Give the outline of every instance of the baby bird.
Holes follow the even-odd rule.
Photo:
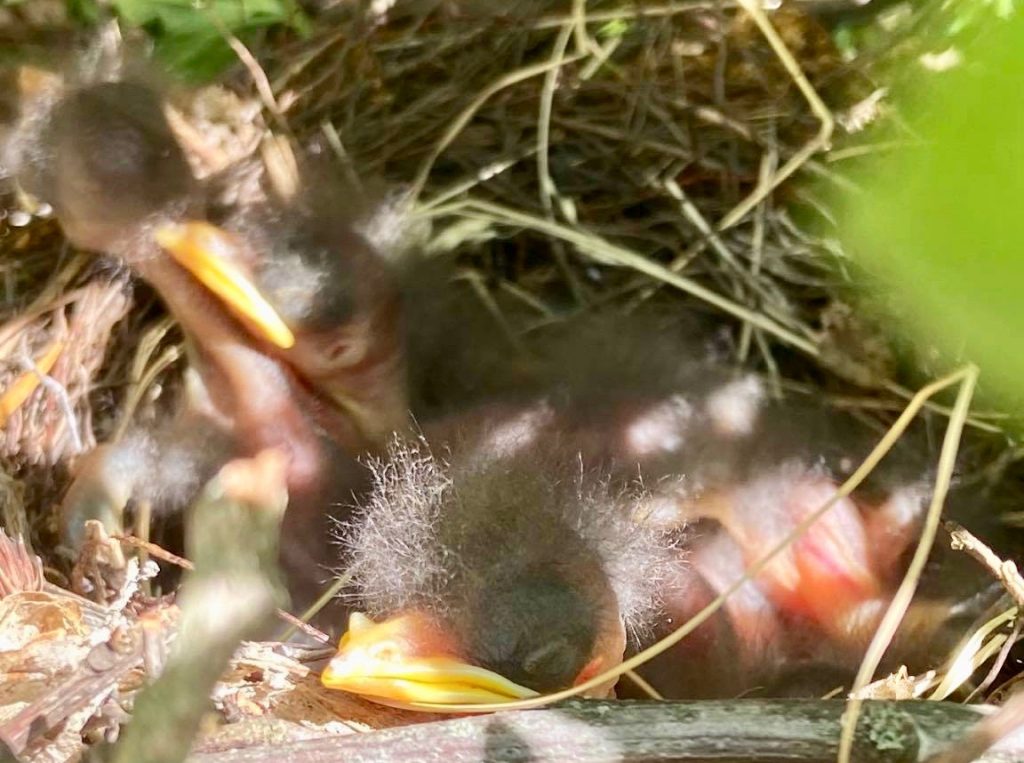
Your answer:
[[[340,651],[323,676],[326,685],[390,700],[466,702],[528,696],[585,681],[621,660],[628,633],[643,633],[658,610],[660,586],[678,555],[672,537],[647,520],[643,497],[584,471],[580,462],[558,446],[533,448],[493,458],[468,442],[444,458],[434,454],[425,440],[395,443],[387,459],[374,462],[375,490],[342,534],[358,603],[366,607],[369,615],[353,614]]]
[[[443,701],[518,696],[579,684],[620,661],[631,634],[635,645],[734,583],[752,562],[830,498],[836,507],[728,603],[721,642],[737,644],[733,664],[748,666],[802,652],[850,652],[853,633],[874,622],[889,593],[903,549],[916,532],[922,494],[911,479],[874,496],[836,497],[836,484],[853,466],[848,454],[866,454],[863,434],[838,433],[827,415],[772,404],[756,378],[735,376],[705,358],[672,329],[592,317],[529,343],[533,361],[472,369],[474,352],[447,359],[444,347],[471,347],[451,322],[422,320],[431,311],[412,299],[391,266],[356,228],[352,199],[323,182],[307,183],[289,199],[266,188],[222,211],[211,208],[208,189],[194,180],[152,90],[126,81],[63,90],[31,108],[5,153],[24,188],[50,201],[73,244],[121,258],[155,287],[189,338],[193,357],[189,400],[166,430],[102,446],[85,461],[63,504],[68,537],[73,541],[83,518],[96,517],[115,527],[128,500],[150,500],[157,509],[188,502],[204,479],[229,458],[277,446],[288,454],[289,505],[282,529],[282,559],[296,605],[313,601],[338,553],[329,542],[331,523],[339,520],[356,591],[319,616],[318,625],[338,632],[352,603],[383,622],[355,614],[324,682],[386,701]],[[423,421],[425,443],[402,437],[387,451],[391,436],[408,431],[410,402]],[[440,367],[439,378],[476,380],[424,396],[421,381]]]
[[[283,524],[292,543],[283,544],[285,566],[310,589],[324,577],[328,515],[363,484],[365,471],[355,459],[406,413],[403,399],[374,404],[377,369],[392,362],[391,354],[374,355],[365,336],[384,336],[374,319],[387,311],[388,299],[375,290],[385,266],[341,215],[317,214],[300,199],[288,205],[251,207],[238,227],[247,239],[209,222],[206,189],[196,182],[164,116],[160,97],[148,87],[130,82],[105,82],[77,87],[58,87],[32,100],[5,147],[5,162],[25,189],[49,202],[74,245],[117,257],[153,285],[187,335],[191,360],[187,399],[175,419],[156,433],[135,432],[121,442],[103,445],[84,459],[62,505],[66,538],[76,545],[85,519],[98,518],[112,530],[119,530],[123,508],[131,500],[148,500],[157,511],[189,504],[200,486],[228,459],[276,446],[288,455],[289,511]],[[286,299],[278,285],[301,283],[310,258],[347,271],[340,286],[332,282],[330,320],[302,306],[303,293]],[[276,230],[269,253],[259,248],[269,241],[255,235],[257,217],[265,230]],[[252,282],[258,275],[283,309],[280,314]],[[348,410],[340,402],[349,391],[355,404]]]
[[[866,636],[875,628],[901,573],[900,557],[916,535],[926,492],[916,480],[891,483],[851,497],[838,495],[838,480],[855,465],[843,457],[832,464],[794,434],[802,417],[835,430],[837,421],[770,400],[754,378],[727,374],[692,359],[681,364],[680,376],[697,375],[704,381],[664,398],[626,394],[582,415],[571,396],[515,406],[487,406],[425,427],[424,441],[395,444],[388,458],[374,463],[374,489],[354,520],[342,527],[343,565],[353,582],[348,597],[358,610],[323,676],[324,684],[391,704],[497,702],[575,686],[620,663],[626,650],[645,646],[739,582],[749,567],[830,500],[835,504],[759,574],[729,597],[720,617],[656,665],[648,677],[670,696],[703,696],[742,691],[786,667],[816,660],[842,671],[854,668]],[[709,637],[720,650],[693,647]],[[610,693],[614,680],[591,693]]]

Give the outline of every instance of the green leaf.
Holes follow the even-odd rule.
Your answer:
[[[101,17],[101,13],[98,0],[67,0],[67,7],[69,16],[78,22],[83,25],[90,26],[97,24]]]
[[[224,35],[232,34],[246,43],[262,30],[283,24],[303,33],[307,27],[307,22],[292,0],[208,0],[204,2],[189,0],[113,0],[113,6],[124,23],[147,29],[156,41],[156,54],[168,66],[182,75],[194,80],[204,80],[214,76],[236,59]]]
[[[885,277],[896,295],[905,302],[917,335],[954,355],[965,354],[980,364],[985,378],[1012,401],[1024,400],[1024,212],[1024,54],[1024,16],[993,23],[964,54],[965,64],[942,75],[922,70],[914,85],[917,92],[904,94],[910,128],[921,140],[921,147],[899,150],[865,171],[863,182],[867,191],[850,205],[846,234],[852,249],[866,264]]]

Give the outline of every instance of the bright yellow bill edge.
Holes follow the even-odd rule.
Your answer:
[[[536,691],[519,685],[492,671],[465,663],[450,656],[419,656],[409,651],[418,648],[410,641],[407,627],[416,622],[416,618],[400,618],[376,624],[358,611],[350,615],[348,631],[341,637],[336,654],[321,676],[321,682],[327,687],[360,695],[375,703],[408,710],[426,710],[415,706],[422,703],[434,706],[457,705],[488,705],[513,702],[538,695]],[[429,711],[436,712],[443,708],[432,707]]]
[[[26,402],[31,395],[40,385],[40,374],[44,375],[49,373],[63,349],[64,345],[59,341],[53,341],[35,362],[35,368],[17,377],[0,395],[0,427],[4,426],[8,418],[22,405]]]
[[[452,704],[475,704],[509,702],[538,696],[537,692],[514,683],[494,672],[450,658],[418,658],[399,662],[378,660],[364,655],[350,655],[338,654],[322,673],[321,680],[324,686],[360,695],[369,700],[407,709],[416,709],[409,703]]]
[[[258,331],[266,340],[283,349],[291,348],[295,343],[294,335],[275,310],[246,276],[231,260],[229,252],[238,246],[230,235],[213,225],[202,221],[167,224],[154,231],[154,239],[183,267],[222,301],[237,315]]]

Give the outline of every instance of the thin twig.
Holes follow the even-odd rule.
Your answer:
[[[558,197],[558,190],[550,172],[549,157],[551,119],[554,97],[560,74],[566,58],[566,51],[569,41],[579,24],[574,20],[563,27],[555,41],[550,61],[553,66],[545,74],[540,96],[537,121],[537,158],[538,190],[541,207],[548,220],[554,220],[553,198]],[[563,248],[560,244],[556,243],[554,249],[556,263],[578,304],[583,302],[583,290],[569,264]],[[580,5],[577,0],[574,7]]]
[[[1005,665],[1011,650],[1020,637],[1024,622],[1018,617],[1014,623],[1012,631],[1002,646],[988,673],[982,681],[968,696],[964,702],[967,704],[974,702],[986,692],[994,683]]]
[[[495,222],[525,227],[568,242],[597,261],[606,264],[629,268],[661,281],[706,302],[739,319],[748,322],[812,357],[820,355],[816,343],[797,334],[758,312],[749,309],[709,289],[696,281],[677,274],[651,259],[609,242],[595,234],[572,228],[517,210],[477,199],[470,199],[431,210],[430,216],[440,216],[457,211],[462,215],[472,217],[476,212]]]
[[[534,712],[509,712],[436,721],[363,734],[334,735],[311,740],[269,743],[231,750],[192,754],[189,763],[324,763],[329,760],[350,763],[394,763],[398,761],[427,760],[461,763],[528,761],[532,763],[591,763],[598,761],[621,763],[696,763],[700,762],[761,763],[778,760],[793,763],[822,763],[835,757],[836,726],[844,704],[837,700],[730,700],[712,701],[577,701]],[[990,710],[986,708],[965,707],[951,703],[880,701],[869,704],[870,728],[858,738],[859,760],[872,763],[920,763],[930,750],[947,749]],[[1021,746],[1011,742],[976,763],[1004,763],[1020,759]]]
[[[952,479],[961,436],[978,377],[978,367],[968,365],[945,380],[944,387],[959,383],[960,387],[946,431],[939,459],[935,487],[918,544],[907,571],[872,639],[853,684],[848,710],[843,717],[838,763],[850,763],[853,747],[854,734],[862,703],[857,693],[871,681],[884,654],[909,606],[932,548],[938,530],[943,507]]]
[[[120,534],[112,536],[120,542],[144,551],[151,556],[155,557],[186,570],[194,570],[194,565],[188,559],[174,554],[154,543],[129,535]],[[330,637],[304,620],[280,608],[276,610],[277,616],[289,625],[289,629],[280,640],[286,640],[297,630],[322,643],[331,643]]]
[[[543,63],[525,67],[503,76],[479,93],[461,113],[457,115],[425,160],[412,183],[409,196],[411,200],[417,199],[422,191],[437,159],[471,120],[476,113],[489,99],[502,90],[527,79],[541,75],[552,69],[580,60],[585,54],[577,54],[555,62],[548,61]]]
[[[195,569],[182,586],[178,599],[180,610],[177,636],[162,675],[139,695],[134,704],[133,719],[110,754],[111,763],[176,763],[186,758],[206,710],[210,694],[242,640],[256,638],[284,594],[277,568],[279,524],[287,502],[285,482],[286,457],[278,451],[265,450],[254,458],[230,461],[206,487],[194,507],[195,519],[186,539],[190,555],[196,559]]]
[[[347,572],[338,576],[331,585],[327,587],[316,601],[296,618],[290,615],[288,621],[290,625],[277,640],[284,641],[288,640],[294,633],[298,629],[308,633],[310,629],[316,630],[307,623],[328,604],[350,581],[350,576]],[[317,639],[324,643],[329,643],[330,639],[327,635],[317,630],[319,635]]]
[[[951,547],[955,550],[962,550],[984,566],[1004,587],[1016,603],[1020,610],[1024,612],[1024,581],[1014,561],[1001,559],[983,542],[958,523],[949,520],[943,524],[951,537]]]
[[[625,677],[633,683],[648,697],[655,700],[663,700],[665,699],[652,685],[636,672],[631,670],[625,673]]]
[[[806,100],[811,109],[820,122],[819,132],[796,153],[772,176],[767,184],[760,185],[722,218],[717,225],[719,230],[726,230],[739,222],[771,192],[801,167],[817,152],[828,147],[835,125],[832,114],[808,80],[798,63],[774,28],[757,0],[736,0],[753,19]]]

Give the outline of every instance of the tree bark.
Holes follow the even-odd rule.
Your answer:
[[[388,730],[211,753],[193,753],[189,763],[336,763],[376,763],[413,761],[447,763],[583,763],[634,763],[653,761],[756,763],[832,763],[836,759],[840,717],[846,705],[842,700],[735,700],[692,702],[612,701],[573,701],[545,709],[458,718]],[[858,763],[911,763],[923,761],[949,747],[990,711],[986,708],[926,701],[866,702],[858,728],[853,759]],[[1024,737],[1019,732],[977,760],[987,763],[1005,763],[1024,760]]]

